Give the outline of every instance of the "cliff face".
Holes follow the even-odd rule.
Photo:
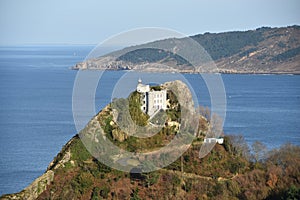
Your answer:
[[[199,71],[205,73],[209,72],[234,73],[289,73],[300,74],[300,30],[299,26],[291,26],[282,28],[271,28],[265,27],[254,30],[246,31],[240,31],[220,33],[208,33],[196,35],[190,37],[204,47],[205,49],[217,66],[217,69],[207,68],[198,65]],[[181,39],[169,39],[132,47],[129,47],[117,52],[114,52],[106,56],[87,61],[82,63],[78,63],[73,69],[96,69],[119,70],[164,71],[171,72],[175,69],[181,72],[193,73],[194,69],[186,60],[179,56],[174,52],[166,52],[158,49],[148,48],[150,46],[173,46],[177,52],[185,48],[190,48],[186,38]]]
[[[13,199],[22,200],[34,200],[38,198],[47,188],[53,181],[56,174],[56,170],[60,168],[64,168],[66,163],[73,163],[73,161],[71,161],[71,153],[70,148],[76,139],[77,140],[78,140],[78,136],[76,136],[70,140],[63,148],[55,158],[49,165],[45,173],[32,182],[30,185],[20,192],[15,194],[11,194],[3,195],[0,199],[7,200]]]
[[[43,175],[39,177],[27,187],[23,190],[20,192],[16,194],[10,194],[0,197],[0,199],[7,200],[13,199],[24,200],[35,200],[40,194],[46,190],[48,185],[53,181],[54,176],[54,172],[51,170],[47,170]]]

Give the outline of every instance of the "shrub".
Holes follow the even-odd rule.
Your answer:
[[[139,196],[138,195],[139,190],[137,187],[134,191],[133,189],[133,192],[132,192],[130,200],[141,200]]]
[[[192,189],[192,187],[193,185],[191,181],[187,181],[186,183],[182,185],[182,189],[186,191],[188,194]]]
[[[150,172],[152,173],[144,174],[145,178],[146,176],[145,181],[145,185],[148,187],[157,183],[159,179],[160,175],[159,173],[155,172]]]
[[[100,192],[100,188],[99,187],[95,187],[93,190],[91,200],[100,200],[100,195],[99,197]]]
[[[141,108],[141,104],[140,95],[138,92],[133,92],[129,97],[129,112],[133,121],[139,126],[146,126],[148,122],[149,116],[146,114],[142,112]]]
[[[177,175],[173,175],[171,180],[171,184],[172,183],[174,187],[179,186],[181,181],[178,177]]]
[[[71,159],[78,161],[82,161],[81,162],[86,160],[90,158],[91,156],[90,154],[80,139],[76,139],[78,140],[74,140],[73,144],[72,142],[71,151]]]
[[[91,174],[86,172],[81,172],[76,178],[72,180],[71,184],[74,189],[75,193],[84,194],[93,184],[93,178]]]
[[[100,196],[106,199],[108,198],[108,194],[110,193],[110,188],[106,186],[102,187],[104,188],[101,188],[100,192]]]
[[[111,136],[112,129],[113,129],[111,125],[110,126],[111,119],[112,121],[112,116],[109,116],[105,119],[104,132],[108,134],[107,135]]]

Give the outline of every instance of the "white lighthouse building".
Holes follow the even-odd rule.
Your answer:
[[[151,117],[157,113],[158,111],[162,109],[165,110],[167,109],[167,92],[166,90],[154,91],[156,90],[151,90],[149,85],[146,85],[142,84],[142,80],[140,78],[138,81],[137,90],[141,95],[141,110],[145,113],[149,115]]]

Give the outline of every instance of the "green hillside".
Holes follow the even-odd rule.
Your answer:
[[[235,31],[220,33],[208,33],[200,34],[184,38],[172,38],[125,48],[119,51],[113,52],[103,57],[96,58],[95,60],[87,61],[88,65],[81,63],[77,64],[73,69],[97,69],[120,70],[131,70],[140,69],[140,65],[144,65],[150,67],[156,66],[156,69],[151,69],[151,71],[161,71],[163,67],[167,72],[172,72],[173,68],[180,72],[189,73],[196,73],[191,66],[191,62],[202,55],[192,55],[189,62],[184,58],[177,54],[179,51],[194,53],[191,48],[191,39],[202,46],[215,63],[217,68],[204,68],[203,65],[210,60],[206,58],[196,66],[199,72],[205,73],[209,72],[228,73],[291,73],[296,74],[300,73],[300,26],[295,25],[293,26],[277,28],[263,27],[254,30],[240,31]],[[166,66],[170,66],[172,69],[166,69]],[[163,50],[167,47],[170,51]],[[146,66],[143,70],[147,70]],[[158,47],[165,47],[161,49]]]
[[[122,118],[126,124],[130,123],[128,116],[135,116],[131,119],[143,127],[157,122],[155,115],[152,122],[147,115],[140,111],[140,101],[138,93],[132,92],[127,99],[116,99],[96,115],[81,132],[75,135],[62,149],[56,157],[50,164],[46,172],[21,192],[14,194],[3,195],[0,199],[36,199],[40,200],[51,199],[80,199],[84,200],[111,199],[129,199],[133,200],[144,199],[268,199],[300,199],[300,147],[287,144],[278,149],[268,151],[262,143],[256,142],[249,148],[242,136],[226,135],[223,144],[216,144],[210,153],[203,158],[199,159],[199,151],[203,143],[204,138],[211,128],[211,121],[203,116],[209,115],[207,109],[202,108],[203,113],[199,117],[198,133],[186,152],[172,163],[161,169],[147,173],[141,171],[145,166],[138,164],[139,160],[125,162],[132,167],[130,172],[124,172],[108,167],[90,154],[83,143],[88,137],[92,140],[90,145],[100,149],[105,148],[99,140],[99,135],[94,135],[101,127],[105,138],[122,149],[135,153],[143,152],[148,153],[168,144],[179,133],[175,123],[181,122],[180,110],[184,109],[181,105],[179,106],[177,97],[169,90],[168,95],[170,102],[170,108],[163,119],[174,124],[164,123],[161,131],[151,138],[137,138],[129,135],[122,130],[115,120],[114,109],[119,109],[118,118]],[[107,161],[114,162],[111,158],[107,154]],[[129,110],[124,109],[124,104],[128,105]],[[167,158],[167,154],[161,154],[161,156]]]

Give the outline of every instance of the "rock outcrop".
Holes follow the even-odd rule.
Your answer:
[[[47,170],[43,175],[39,177],[34,181],[27,187],[19,193],[13,194],[3,195],[5,196],[0,197],[0,199],[5,200],[35,200],[40,194],[46,190],[48,185],[53,181],[54,176],[54,172],[51,170]]]

